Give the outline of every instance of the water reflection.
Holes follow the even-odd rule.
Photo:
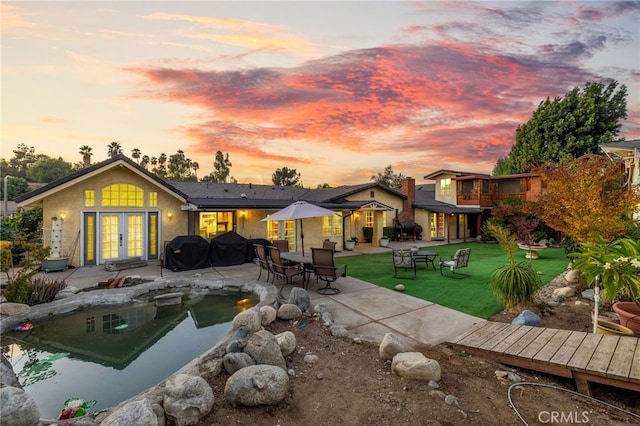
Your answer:
[[[35,364],[42,378],[24,388],[33,395],[43,415],[57,417],[63,401],[72,396],[99,401],[94,409],[108,408],[156,384],[211,347],[229,331],[231,321],[236,314],[257,304],[257,298],[237,295],[214,295],[198,293],[186,293],[179,305],[158,307],[152,300],[153,295],[140,303],[87,310],[34,323],[34,327],[29,331],[7,333],[2,342],[3,349],[17,373]],[[36,364],[45,360],[50,364]],[[24,379],[19,377],[24,387]]]

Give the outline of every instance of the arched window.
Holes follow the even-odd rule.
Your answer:
[[[129,184],[113,184],[102,188],[102,206],[129,207],[144,207],[144,192],[142,188]]]

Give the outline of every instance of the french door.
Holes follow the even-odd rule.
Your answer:
[[[99,243],[99,263],[103,263],[107,261],[119,259],[126,259],[136,257],[145,258],[145,213],[102,213],[99,217],[100,242]]]

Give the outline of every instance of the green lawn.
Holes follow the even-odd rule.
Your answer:
[[[448,260],[459,248],[471,247],[469,266],[461,271],[471,276],[467,278],[459,279],[441,276],[439,270],[435,271],[431,268],[427,270],[424,263],[419,263],[416,279],[411,279],[412,271],[399,270],[398,278],[393,278],[394,271],[391,252],[379,254],[367,254],[338,258],[336,264],[348,264],[347,275],[390,289],[401,283],[405,285],[407,294],[482,318],[488,318],[504,309],[503,304],[495,298],[488,284],[489,275],[501,265],[508,263],[508,259],[498,244],[468,242],[426,248],[437,253],[436,268],[441,257]],[[540,252],[540,258],[532,261],[536,271],[543,272],[540,276],[543,286],[564,271],[569,262],[562,248],[549,248]],[[525,252],[520,250],[516,253],[517,260],[525,260]]]

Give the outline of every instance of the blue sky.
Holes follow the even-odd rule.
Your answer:
[[[108,143],[118,141],[128,156],[135,147],[150,157],[173,154],[179,149],[200,165],[199,177],[211,172],[216,150],[230,154],[231,173],[239,182],[270,183],[273,171],[284,166],[300,171],[304,185],[364,183],[388,166],[421,182],[424,175],[441,168],[490,173],[497,158],[507,155],[515,139],[515,127],[526,122],[542,100],[559,96],[588,82],[616,80],[628,88],[628,116],[619,135],[631,140],[640,136],[640,2],[300,2],[2,2],[2,157],[9,159],[19,143],[34,146],[37,152],[78,162],[80,145],[92,146],[94,162],[106,159]]]

